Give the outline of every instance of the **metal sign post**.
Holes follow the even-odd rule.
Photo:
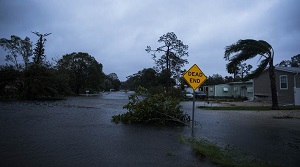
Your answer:
[[[195,90],[198,88],[206,81],[207,77],[205,75],[195,63],[183,76],[183,77],[190,86],[192,87],[193,91],[193,100],[192,117],[192,137],[194,137],[194,126],[195,122],[194,118],[195,106]]]
[[[194,118],[195,104],[195,90],[193,90],[193,102],[192,115],[192,137],[194,137]]]

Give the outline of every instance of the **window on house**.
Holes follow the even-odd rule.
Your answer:
[[[287,75],[281,75],[280,78],[280,89],[288,89],[288,80]]]
[[[247,93],[252,93],[253,91],[253,87],[247,87]]]
[[[224,87],[223,90],[224,92],[228,92],[228,88]]]

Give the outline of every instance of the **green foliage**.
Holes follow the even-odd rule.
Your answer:
[[[161,46],[154,50],[152,50],[150,46],[147,46],[145,50],[149,53],[152,52],[152,57],[156,64],[158,69],[161,69],[161,71],[164,69],[170,69],[171,74],[176,74],[184,65],[188,63],[187,59],[183,59],[184,56],[188,56],[188,45],[184,45],[182,41],[178,39],[175,33],[173,32],[168,32],[159,38],[158,43],[163,43],[162,46]],[[159,52],[163,52],[166,54],[164,54],[159,58],[157,58],[156,53],[161,53]]]
[[[199,138],[198,139],[194,138],[189,138],[183,137],[181,136],[179,140],[183,143],[186,144],[191,145],[193,152],[201,158],[201,159],[206,158],[210,161],[216,164],[218,164],[224,167],[272,167],[276,165],[257,159],[251,155],[248,154],[238,149],[233,148],[229,146],[223,148],[207,140]]]
[[[291,60],[284,60],[282,61],[278,64],[275,66],[286,67],[300,67],[300,54],[298,54],[296,55],[292,57],[291,56]]]
[[[226,47],[225,52],[224,58],[230,62],[227,65],[227,70],[230,74],[231,73],[236,70],[233,70],[239,67],[238,66],[238,65],[247,60],[256,57],[258,54],[260,57],[260,59],[264,58],[260,63],[257,69],[256,69],[250,74],[246,75],[244,79],[251,79],[258,76],[262,73],[263,70],[265,70],[268,64],[272,67],[274,52],[272,46],[265,41],[261,40],[245,39],[247,40],[240,40],[233,44]],[[234,54],[236,55],[231,55]]]
[[[108,91],[113,88],[113,86],[112,82],[108,79],[104,79],[104,80],[101,84],[101,88],[102,86],[103,90]]]
[[[44,50],[45,42],[47,41],[45,37],[51,34],[52,33],[41,34],[38,32],[31,32],[33,33],[39,37],[39,38],[35,45],[36,47],[34,48],[33,59],[33,63],[36,65],[44,65],[46,60],[46,55],[44,54],[45,48]]]
[[[243,80],[244,76],[249,75],[250,73],[250,71],[252,67],[252,65],[248,65],[245,63],[238,63],[240,64],[235,64],[236,66],[237,67],[229,68],[228,67],[228,71],[230,74],[234,74],[234,78],[236,81]]]
[[[149,53],[151,52],[152,57],[155,62],[157,71],[160,71],[162,75],[163,74],[166,80],[164,83],[163,81],[165,89],[166,87],[166,92],[168,92],[170,87],[172,86],[171,84],[172,78],[178,78],[181,74],[181,68],[185,66],[183,65],[188,64],[188,63],[187,59],[184,59],[184,56],[188,56],[188,45],[184,45],[182,41],[178,39],[175,33],[173,32],[168,32],[159,38],[158,42],[163,43],[162,46],[161,46],[154,50],[151,49],[151,46],[147,46],[145,50]],[[156,52],[157,53],[161,53],[159,52],[163,52],[163,53],[160,58],[157,58]]]
[[[107,91],[111,89],[114,89],[116,91],[120,90],[121,83],[116,73],[111,73],[107,75],[106,76],[107,79],[104,80],[102,84],[104,86],[106,86],[102,88]],[[108,83],[110,84],[107,84]]]
[[[213,85],[224,84],[225,82],[224,78],[219,74],[213,74],[212,76],[208,76],[207,80],[204,82],[204,85]]]
[[[145,88],[141,86],[138,86],[137,91],[136,89],[137,95],[149,94],[147,93],[149,93],[148,89]]]
[[[158,94],[165,91],[164,87],[161,85],[157,85],[159,86],[155,86],[151,87],[148,89],[151,94]]]
[[[7,98],[13,98],[17,97],[17,88],[18,82],[17,82],[20,77],[22,73],[18,70],[15,69],[14,66],[10,65],[11,66],[7,65],[8,66],[0,66],[0,76],[1,80],[0,81],[0,96],[3,96]]]
[[[159,85],[158,76],[157,72],[154,69],[150,68],[146,68],[134,74],[127,77],[127,81],[125,83],[127,88],[131,90],[136,90],[137,87],[141,85],[145,88],[150,90],[150,89]]]
[[[38,99],[42,98],[53,97],[58,95],[58,93],[55,86],[57,82],[56,77],[51,69],[43,66],[38,66],[32,65],[30,66],[24,70],[22,80],[23,81],[19,88],[20,92],[19,94],[19,98],[31,100],[32,99]]]
[[[291,67],[300,67],[300,54],[298,54],[292,57],[291,58]]]
[[[59,78],[57,74],[55,69],[46,61],[46,55],[44,55],[44,45],[46,40],[44,37],[50,34],[44,34],[42,35],[37,32],[34,33],[40,37],[34,49],[34,54],[32,51],[32,45],[30,40],[27,36],[24,40],[16,36],[11,36],[11,39],[1,39],[0,41],[1,45],[8,54],[6,57],[6,61],[11,64],[8,64],[0,68],[0,74],[1,78],[0,85],[0,89],[5,93],[1,93],[1,96],[8,98],[16,98],[29,100],[34,99],[53,97],[59,94],[58,90],[60,82],[64,82],[62,80],[58,80]],[[22,55],[23,62],[18,62],[22,59],[17,58]],[[33,55],[33,59],[31,62],[29,58]]]
[[[42,34],[38,32],[32,32],[39,37],[33,50],[32,47],[32,43],[27,36],[24,40],[16,36],[11,36],[11,39],[0,38],[0,45],[8,55],[6,57],[7,64],[4,66],[0,66],[0,96],[7,98],[16,98],[29,100],[34,99],[47,98],[51,98],[62,95],[71,95],[82,93],[88,90],[91,92],[98,92],[102,89],[101,84],[105,77],[104,73],[102,71],[102,64],[98,63],[95,58],[85,53],[76,53],[68,54],[58,61],[55,67],[46,60],[45,49],[46,36],[50,35],[52,33]],[[114,86],[120,84],[118,80],[114,81]]]
[[[171,85],[175,85],[175,83],[174,79],[168,78],[167,79],[166,72],[164,71],[161,73],[157,73],[154,69],[150,68],[148,68],[140,71],[139,72],[128,77],[127,76],[127,80],[123,85],[128,89],[136,91],[139,86],[141,86],[147,89],[149,94],[157,94],[162,92],[166,92],[166,83],[169,82],[173,84]],[[178,94],[174,97],[180,97],[180,90],[176,89],[173,89],[172,86],[169,90],[168,94]]]
[[[167,96],[164,93],[156,94],[146,97],[142,96],[142,92],[147,94],[147,91],[140,87],[140,94],[134,94],[129,96],[129,103],[123,107],[129,111],[127,113],[112,116],[112,121],[116,123],[121,122],[125,124],[146,124],[167,125],[186,125],[190,121],[190,117],[186,114],[180,109],[179,100],[171,97],[172,96]]]
[[[102,64],[97,62],[94,57],[93,57],[87,53],[81,53],[83,52],[74,53],[76,52],[73,53],[64,55],[57,63],[57,65],[58,71],[66,76],[66,82],[68,83],[68,87],[70,87],[70,90],[76,94],[85,93],[85,91],[89,89],[91,91],[100,91],[101,89],[101,84],[103,81],[105,77],[104,73],[102,71]]]
[[[251,73],[246,75],[243,79],[243,80],[247,80],[252,79],[259,76],[263,71],[269,67],[269,76],[271,85],[272,101],[272,109],[279,109],[278,104],[277,94],[276,81],[273,62],[274,56],[274,51],[271,45],[265,41],[261,40],[245,39],[247,40],[240,40],[233,44],[226,47],[224,56],[225,60],[229,61],[229,62],[226,67],[229,73],[234,71],[237,69],[238,65],[245,61],[253,58],[257,56],[258,54],[260,57],[260,63],[256,69]]]
[[[29,59],[32,55],[32,43],[30,40],[30,38],[26,37],[25,39],[21,39],[20,37],[13,35],[12,34],[11,39],[0,38],[0,46],[8,53],[5,60],[9,63],[12,63],[15,68],[19,70],[22,69],[26,68],[29,62]],[[25,63],[19,62],[19,57],[21,56],[24,62]]]

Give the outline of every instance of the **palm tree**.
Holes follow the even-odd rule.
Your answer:
[[[244,79],[251,79],[258,76],[269,66],[269,75],[271,87],[272,99],[272,109],[279,109],[277,96],[276,81],[273,62],[274,55],[274,51],[271,45],[265,41],[261,40],[245,39],[247,40],[240,40],[233,44],[226,47],[225,49],[225,53],[224,58],[230,62],[227,65],[227,71],[231,71],[230,70],[235,68],[236,66],[242,62],[247,60],[253,58],[258,55],[260,56],[260,63],[257,68],[251,73],[247,75]],[[232,56],[230,55],[235,54]]]

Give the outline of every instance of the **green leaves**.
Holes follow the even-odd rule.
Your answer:
[[[152,95],[148,97],[144,97],[140,94],[134,94],[129,97],[129,103],[123,107],[129,111],[123,114],[116,115],[112,117],[112,121],[116,123],[121,122],[125,124],[153,124],[164,125],[168,124],[177,125],[185,125],[190,119],[189,115],[183,114],[182,110],[180,109],[179,100],[165,94],[161,93],[159,94]]]
[[[79,52],[78,53],[74,52],[73,53],[64,55],[57,63],[57,66],[60,72],[66,74],[67,78],[68,85],[71,89],[71,90],[77,94],[85,92],[87,88],[91,91],[99,91],[100,89],[101,84],[104,80],[104,74],[102,71],[102,64],[97,62],[94,57],[93,57],[87,53]]]
[[[178,39],[175,33],[173,32],[168,32],[159,38],[158,43],[163,43],[162,46],[161,46],[154,50],[151,49],[151,46],[147,46],[145,50],[149,53],[152,52],[151,54],[153,59],[154,60],[156,65],[156,69],[160,70],[161,73],[166,72],[167,83],[166,81],[165,83],[166,90],[167,92],[170,86],[171,88],[170,78],[175,77],[173,78],[177,78],[180,74],[181,69],[184,65],[188,63],[187,59],[183,59],[184,56],[188,56],[188,45],[184,45],[182,41]],[[156,53],[162,53],[160,52],[164,53],[159,57],[156,56]]]
[[[245,76],[244,80],[252,79],[259,76],[267,67],[269,64],[269,74],[270,82],[272,97],[272,109],[278,109],[277,90],[276,85],[276,81],[273,62],[274,52],[274,51],[271,45],[265,41],[261,40],[245,39],[247,40],[240,40],[236,43],[228,46],[225,48],[225,52],[224,56],[225,60],[229,61],[229,62],[226,67],[228,72],[231,73],[236,69],[238,65],[242,62],[252,58],[258,55],[260,56],[260,64],[259,64],[257,69],[255,69],[252,73]]]
[[[51,34],[52,33],[41,34],[38,32],[31,32],[33,33],[39,37],[39,38],[35,45],[36,47],[34,48],[34,52],[33,63],[36,65],[40,65],[38,66],[46,64],[45,62],[46,60],[46,55],[44,54],[45,48],[44,50],[45,42],[47,41],[45,37]]]
[[[29,62],[29,57],[33,56],[32,55],[32,44],[29,38],[27,36],[24,40],[17,36],[13,35],[12,34],[11,39],[0,38],[0,46],[7,52],[6,59],[5,59],[8,63],[12,63],[16,69],[20,70],[26,68]],[[24,64],[18,61],[19,58],[17,57],[21,56],[23,58]]]
[[[229,73],[233,73],[234,69],[237,69],[237,66],[243,62],[249,59],[251,59],[258,55],[261,56],[260,59],[264,58],[261,62],[256,70],[255,70],[250,74],[245,77],[245,79],[251,79],[257,76],[267,67],[268,63],[270,63],[273,58],[274,51],[273,50],[271,45],[265,41],[261,40],[245,39],[247,40],[240,40],[238,41],[234,44],[227,46],[225,49],[224,59],[230,62],[226,65],[227,70]]]

